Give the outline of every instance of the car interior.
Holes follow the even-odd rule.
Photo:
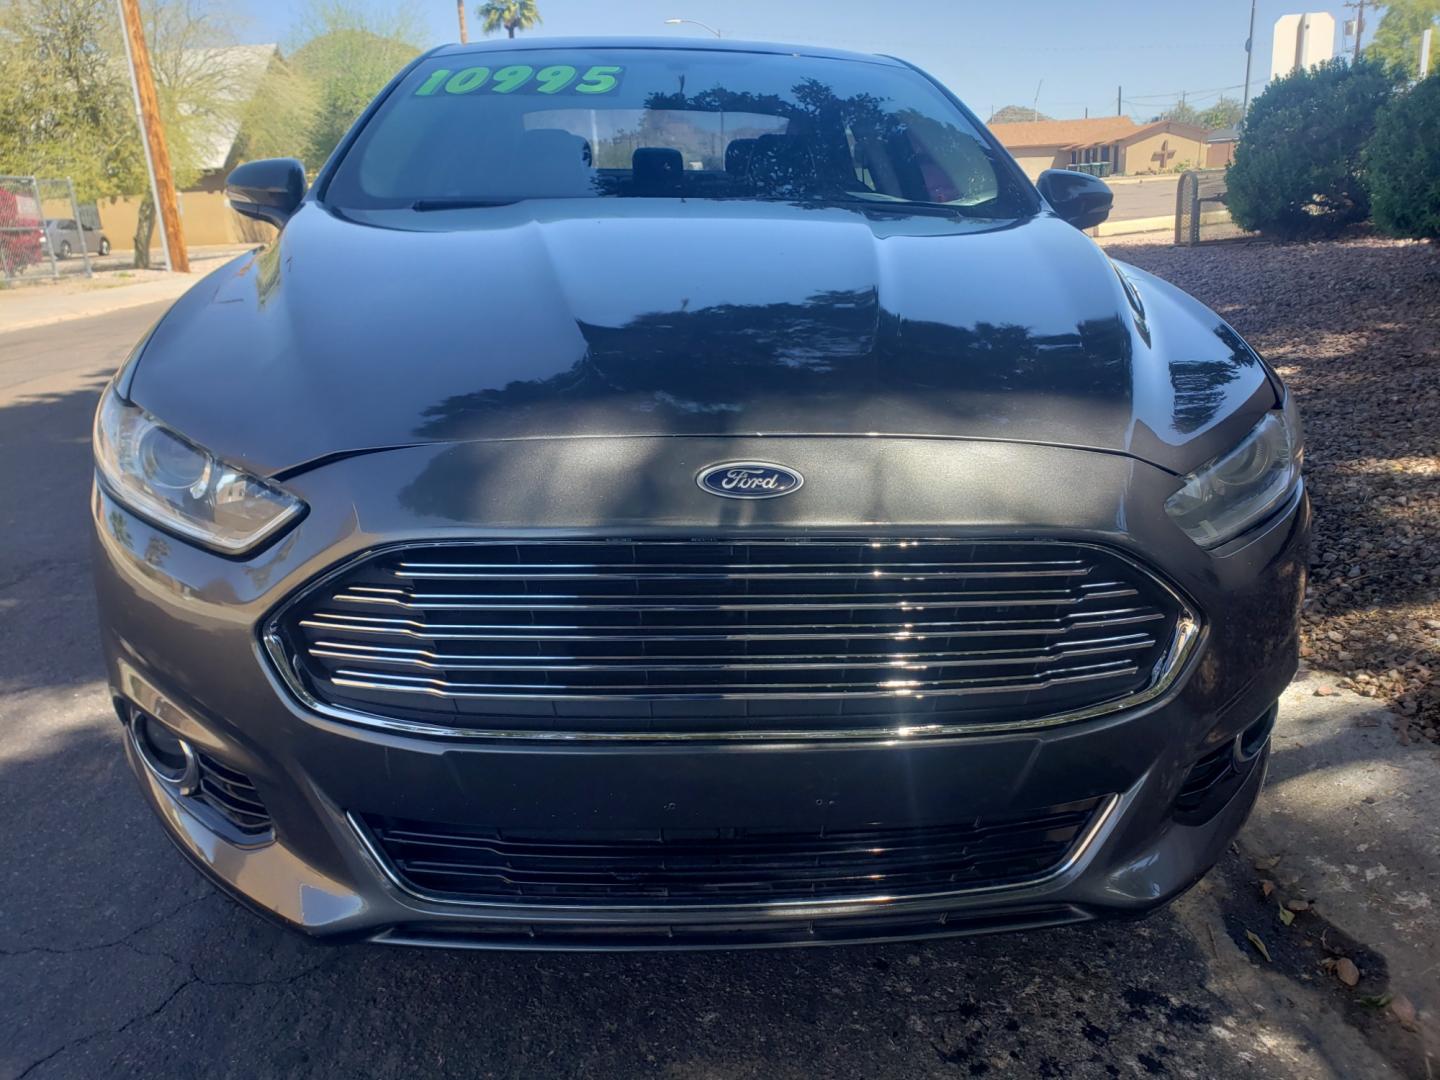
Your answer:
[[[432,124],[382,126],[362,168],[361,185],[373,196],[389,191],[417,192],[427,199],[476,197],[519,198],[625,197],[818,199],[845,198],[977,206],[997,196],[996,172],[982,144],[968,133],[922,117],[867,130],[849,125],[843,119],[651,109],[621,110],[556,109],[519,113],[458,136],[438,109],[428,115]],[[448,138],[435,138],[441,125],[451,128]],[[427,153],[410,152],[423,144]]]

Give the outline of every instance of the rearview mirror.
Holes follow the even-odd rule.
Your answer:
[[[306,187],[304,168],[301,162],[291,157],[251,161],[240,165],[227,176],[225,195],[231,207],[240,214],[282,227],[303,200]]]
[[[1060,218],[1078,229],[1084,230],[1098,225],[1107,218],[1113,204],[1113,192],[1102,180],[1088,174],[1064,169],[1050,169],[1041,173],[1036,185],[1042,196]]]

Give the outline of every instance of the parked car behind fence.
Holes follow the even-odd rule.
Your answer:
[[[39,242],[61,259],[83,252],[105,256],[109,254],[111,246],[107,236],[97,228],[72,218],[46,218]]]
[[[43,178],[20,176],[0,176],[0,275],[6,285],[59,278],[63,275],[91,274],[89,254],[107,255],[111,244],[100,229],[97,207],[92,203],[81,206],[76,199],[73,182],[66,178]],[[76,254],[82,258],[62,269],[63,262]]]

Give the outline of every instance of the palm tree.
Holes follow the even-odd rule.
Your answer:
[[[535,0],[488,0],[479,7],[477,14],[482,20],[483,32],[488,35],[496,32],[503,27],[512,40],[515,36],[517,30],[529,30],[543,22]]]
[[[457,8],[457,14],[459,29],[459,39],[461,43],[468,43],[468,38],[465,8],[465,0],[456,0]]]

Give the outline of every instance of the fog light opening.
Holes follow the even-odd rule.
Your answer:
[[[199,769],[195,751],[189,742],[177,735],[153,717],[135,708],[132,712],[130,727],[132,739],[137,751],[148,768],[160,779],[178,789],[180,794],[187,795],[194,793],[198,785]]]
[[[1237,736],[1234,746],[1234,755],[1237,763],[1244,763],[1252,760],[1261,753],[1269,740],[1275,723],[1277,710],[1274,706]]]

